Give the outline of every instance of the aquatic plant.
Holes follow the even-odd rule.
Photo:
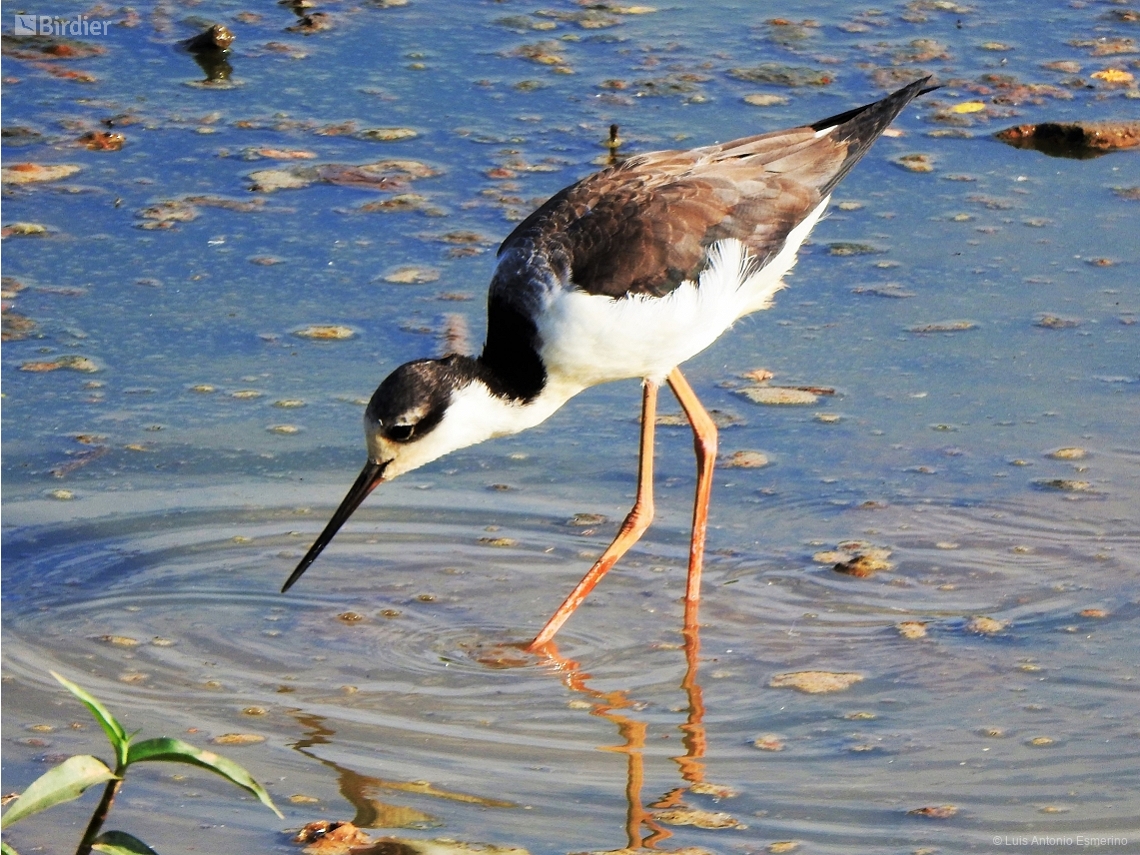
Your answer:
[[[55,672],[51,675],[81,701],[106,733],[115,755],[114,769],[96,757],[89,755],[72,756],[37,779],[20,795],[0,820],[0,828],[6,828],[20,820],[59,804],[76,799],[92,786],[105,783],[103,794],[79,843],[75,855],[88,855],[93,851],[110,855],[156,855],[153,849],[131,835],[120,831],[100,832],[129,768],[134,763],[152,761],[186,763],[212,771],[253,795],[280,818],[284,818],[265,790],[246,770],[236,763],[178,739],[162,737],[133,742],[134,734],[127,734],[115,717],[92,695]],[[0,855],[19,855],[4,841],[0,846]]]

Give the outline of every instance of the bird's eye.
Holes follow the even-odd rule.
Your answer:
[[[399,442],[404,442],[408,440],[412,437],[415,425],[401,424],[397,424],[389,427],[386,432],[387,436],[394,441]]]

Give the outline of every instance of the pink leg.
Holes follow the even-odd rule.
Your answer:
[[[679,370],[675,368],[668,376],[667,380],[688,418],[693,429],[695,453],[697,462],[697,480],[689,561],[689,569],[685,603],[685,629],[696,627],[700,596],[700,586],[714,468],[717,452],[717,427]]]
[[[644,385],[639,470],[636,500],[614,540],[549,620],[526,649],[537,653],[551,641],[556,633],[602,578],[641,536],[648,527],[654,517],[653,486],[654,434],[658,385],[647,380]]]

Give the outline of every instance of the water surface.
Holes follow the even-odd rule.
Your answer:
[[[139,769],[111,819],[161,851],[297,851],[284,833],[314,819],[353,819],[400,838],[446,838],[554,853],[647,846],[743,853],[794,840],[802,852],[986,851],[1025,835],[1140,839],[1136,702],[1140,585],[1136,203],[1140,174],[1133,152],[1075,161],[1004,147],[990,133],[1017,122],[1135,117],[1135,88],[1091,77],[1104,68],[1135,69],[1134,28],[1115,3],[1053,4],[1027,20],[1024,4],[815,4],[808,24],[794,7],[720,2],[626,14],[569,4],[413,3],[329,3],[332,29],[306,37],[288,7],[143,5],[135,19],[116,12],[101,55],[62,63],[3,58],[5,161],[79,165],[66,180],[4,188],[4,224],[35,222],[48,234],[5,238],[5,310],[35,322],[4,342],[4,791],[19,790],[68,753],[103,752],[98,731],[46,673],[57,669],[95,693],[133,729],[205,743],[228,732],[264,735],[264,743],[220,749],[251,769],[288,815],[285,823],[202,774]],[[773,310],[743,321],[685,371],[707,406],[725,413],[722,451],[763,451],[769,466],[718,472],[699,638],[680,631],[692,470],[688,430],[660,428],[657,525],[559,634],[559,660],[538,662],[517,654],[614,532],[635,490],[638,386],[626,382],[585,392],[538,429],[454,454],[378,491],[293,591],[276,592],[363,463],[359,414],[376,383],[402,360],[439,353],[447,333],[478,346],[494,246],[535,204],[604,161],[609,124],[618,123],[626,153],[712,142],[834,114],[929,72],[948,85],[909,108],[843,184]],[[383,190],[323,183],[269,193],[251,192],[256,170],[411,159],[435,173]],[[228,83],[202,86],[203,70],[175,44],[215,21],[237,34]],[[13,846],[65,851],[90,812],[93,796],[13,829]],[[834,389],[809,407],[758,407],[737,392],[757,367],[775,372],[774,383]],[[891,550],[891,568],[866,579],[843,575],[813,557],[852,540]],[[768,685],[777,674],[807,669],[862,675],[843,693],[810,695]],[[669,824],[676,805],[728,815],[735,827],[714,830]],[[741,79],[763,62],[830,83],[792,86]],[[91,152],[74,142],[90,129],[124,133],[121,152]],[[88,359],[95,372],[20,369],[71,355]],[[346,326],[353,337],[328,341],[297,336],[308,325]],[[407,265],[439,275],[423,285],[386,280]],[[409,127],[415,138],[381,143],[365,131]],[[926,154],[934,171],[910,172],[895,161]],[[947,820],[907,813],[944,804],[958,808]],[[902,621],[924,622],[925,638],[902,638]],[[753,107],[748,95],[778,95],[787,103]],[[54,76],[60,69],[89,73],[90,83]]]

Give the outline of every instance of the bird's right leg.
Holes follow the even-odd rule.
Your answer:
[[[654,516],[653,479],[654,438],[658,384],[648,380],[644,383],[638,482],[635,502],[614,540],[548,621],[528,647],[528,651],[541,652],[542,647],[551,641],[556,633],[602,578],[642,535],[650,524]]]

